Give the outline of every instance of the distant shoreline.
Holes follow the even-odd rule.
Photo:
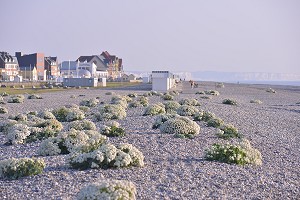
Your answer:
[[[214,80],[210,81],[206,80],[196,80],[194,81],[201,82],[221,82],[226,83],[241,84],[245,84],[262,85],[270,85],[287,86],[300,86],[300,81],[218,81]]]

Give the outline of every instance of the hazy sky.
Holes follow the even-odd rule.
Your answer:
[[[12,54],[16,51],[21,51],[25,53],[44,52],[46,56],[58,56],[59,60],[75,60],[81,55],[99,54],[104,50],[123,58],[125,71],[135,70],[142,71],[160,70],[183,71],[206,71],[204,70],[247,72],[283,72],[300,74],[300,0],[147,0],[58,0],[0,0],[0,17],[1,21],[0,36],[0,51],[7,51]]]

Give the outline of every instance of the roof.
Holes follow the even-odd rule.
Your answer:
[[[63,62],[59,64],[60,71],[61,70],[76,70],[78,63],[75,61],[63,61]]]
[[[45,61],[49,63],[50,65],[51,63],[52,62],[56,62],[57,61],[57,57],[44,57]]]
[[[89,62],[96,56],[80,56],[76,61],[80,60],[78,61],[82,62]]]
[[[18,62],[17,57],[9,55],[9,53],[5,52],[0,52],[0,59],[3,60],[4,63],[11,64],[18,64]]]

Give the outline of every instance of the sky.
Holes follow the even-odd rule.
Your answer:
[[[6,51],[12,54],[17,51],[21,51],[26,54],[41,52],[48,56],[57,56],[60,61],[67,60],[76,60],[79,56],[100,54],[106,50],[110,53],[122,58],[125,71],[147,71],[156,70],[187,71],[264,72],[300,74],[300,0],[294,0],[150,0],[146,1],[136,0],[36,0],[0,0],[0,17],[2,24],[0,31],[0,51]]]

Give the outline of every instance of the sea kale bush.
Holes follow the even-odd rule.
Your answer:
[[[153,116],[154,115],[162,114],[166,113],[164,105],[161,103],[157,103],[159,104],[154,104],[150,105],[147,107],[145,109],[143,114],[144,116],[149,115]]]
[[[63,129],[63,125],[58,121],[54,119],[45,120],[37,117],[33,118],[32,116],[31,120],[33,121],[23,122],[21,123],[19,122],[7,127],[5,131],[7,134],[6,133],[7,144],[11,144],[13,145],[18,144],[22,144],[38,140],[41,140],[46,138],[55,136]]]
[[[222,126],[224,123],[225,122],[221,119],[217,117],[215,117],[207,121],[207,126],[212,127],[218,128]]]
[[[106,92],[105,95],[115,95],[115,93],[110,91],[108,92]]]
[[[109,137],[116,137],[125,136],[125,130],[123,128],[119,127],[119,123],[115,121],[110,121],[112,122],[105,124],[107,125],[103,125],[100,129],[101,134],[105,135]]]
[[[1,107],[0,105],[0,114],[4,114],[9,112],[8,111],[5,107]]]
[[[217,130],[217,135],[218,137],[226,139],[231,138],[238,137],[236,138],[241,138],[241,134],[239,133],[237,128],[230,124],[225,124],[227,125],[223,125],[218,129]]]
[[[215,114],[211,112],[207,111],[201,111],[197,113],[195,113],[194,120],[197,121],[203,121],[207,122],[212,119],[217,117],[215,115]]]
[[[3,96],[8,96],[10,95],[6,92],[4,92],[0,94],[0,96],[5,97]]]
[[[166,121],[159,126],[161,133],[174,134],[176,136],[180,135],[186,137],[192,137],[195,135],[199,134],[200,130],[200,126],[195,122],[186,117],[178,116],[179,117],[176,116]]]
[[[25,124],[14,124],[14,125],[7,127],[7,134],[6,136],[7,144],[11,144],[14,145],[18,144],[22,144],[26,142],[26,139],[30,134],[31,133],[29,127]]]
[[[215,90],[208,90],[203,92],[208,95],[212,95],[217,96],[221,94],[217,91]]]
[[[197,107],[186,105],[181,105],[177,110],[177,114],[181,115],[182,116],[192,116],[198,112],[200,111],[196,108]]]
[[[224,83],[220,82],[218,82],[214,85],[218,88],[224,88],[224,86],[225,88]]]
[[[96,149],[101,145],[107,141],[107,137],[103,135],[102,135],[96,131],[90,130],[79,130],[71,129],[70,131],[64,132],[59,133],[57,137],[55,137],[49,138],[43,141],[42,142],[38,150],[38,154],[44,156],[50,155],[67,154],[71,152],[90,152]]]
[[[27,97],[29,99],[44,99],[42,97],[36,94],[32,94]]]
[[[172,95],[167,93],[168,94],[164,94],[161,98],[164,100],[173,100],[174,98]]]
[[[69,122],[77,120],[81,120],[85,118],[85,116],[83,112],[78,108],[80,107],[70,107],[68,108],[64,106],[64,107],[59,108],[52,111],[53,115],[55,116],[58,121],[63,122]]]
[[[235,100],[229,99],[225,99],[221,102],[224,104],[233,105],[237,105],[237,101]]]
[[[144,157],[142,153],[136,148],[130,144],[122,144],[118,147],[108,143],[102,145],[97,149],[91,152],[85,153],[72,153],[67,159],[68,163],[74,168],[81,169],[81,170],[91,168],[105,168],[103,169],[111,168],[115,168],[133,166],[140,167],[144,166]]]
[[[98,199],[105,200],[136,200],[136,189],[135,185],[131,182],[123,180],[103,180],[100,182],[91,184],[85,187],[80,190],[77,196],[77,200],[85,200],[89,199],[94,200]]]
[[[274,89],[270,88],[269,88],[265,91],[271,93],[276,93],[276,91]]]
[[[179,104],[183,105],[196,106],[200,106],[200,103],[195,99],[191,99],[185,98],[187,99],[181,99],[179,102]]]
[[[9,120],[10,119],[18,121],[24,121],[24,122],[28,120],[28,119],[27,115],[23,114],[18,114],[14,116],[9,116]]]
[[[163,103],[165,107],[166,112],[169,113],[177,113],[177,109],[181,106],[180,105],[177,101],[167,101]]]
[[[250,103],[262,104],[263,102],[262,101],[257,99],[252,99],[254,100],[250,100]]]
[[[8,100],[7,102],[10,103],[23,103],[24,101],[24,97],[25,99],[24,95],[13,95],[15,96],[11,96]]]
[[[92,98],[94,99],[84,100],[80,102],[80,106],[95,107],[98,105],[99,101],[98,99],[94,98]]]
[[[68,126],[69,131],[70,130],[72,129],[79,130],[96,130],[96,126],[92,121],[86,120],[78,120],[76,121],[70,122]]]
[[[154,129],[158,129],[162,124],[170,119],[175,117],[180,115],[174,114],[161,114],[163,115],[158,115],[156,118],[154,123],[152,127]]]
[[[128,104],[128,107],[131,108],[141,107],[145,107],[149,105],[148,98],[143,96],[142,96],[136,100],[133,101]]]
[[[16,179],[27,176],[36,175],[42,173],[44,168],[45,168],[45,164],[43,160],[41,159],[21,158],[12,158],[10,159],[1,160],[0,163],[0,177],[3,178]]]
[[[56,119],[56,118],[53,114],[53,113],[47,110],[43,111],[41,111],[37,113],[37,115],[39,118],[46,119]]]
[[[100,121],[103,121],[115,119],[121,119],[125,118],[127,114],[125,108],[120,104],[106,104],[100,107],[99,108],[99,112],[95,114],[96,119]]]
[[[244,165],[246,164],[261,165],[262,163],[262,157],[260,152],[256,149],[252,147],[249,141],[244,139],[238,144],[213,144],[211,148],[206,150],[205,153],[205,158],[208,160],[213,161],[217,161],[232,164]]]
[[[128,97],[132,98],[136,98],[138,95],[135,93],[131,93],[127,95]]]

